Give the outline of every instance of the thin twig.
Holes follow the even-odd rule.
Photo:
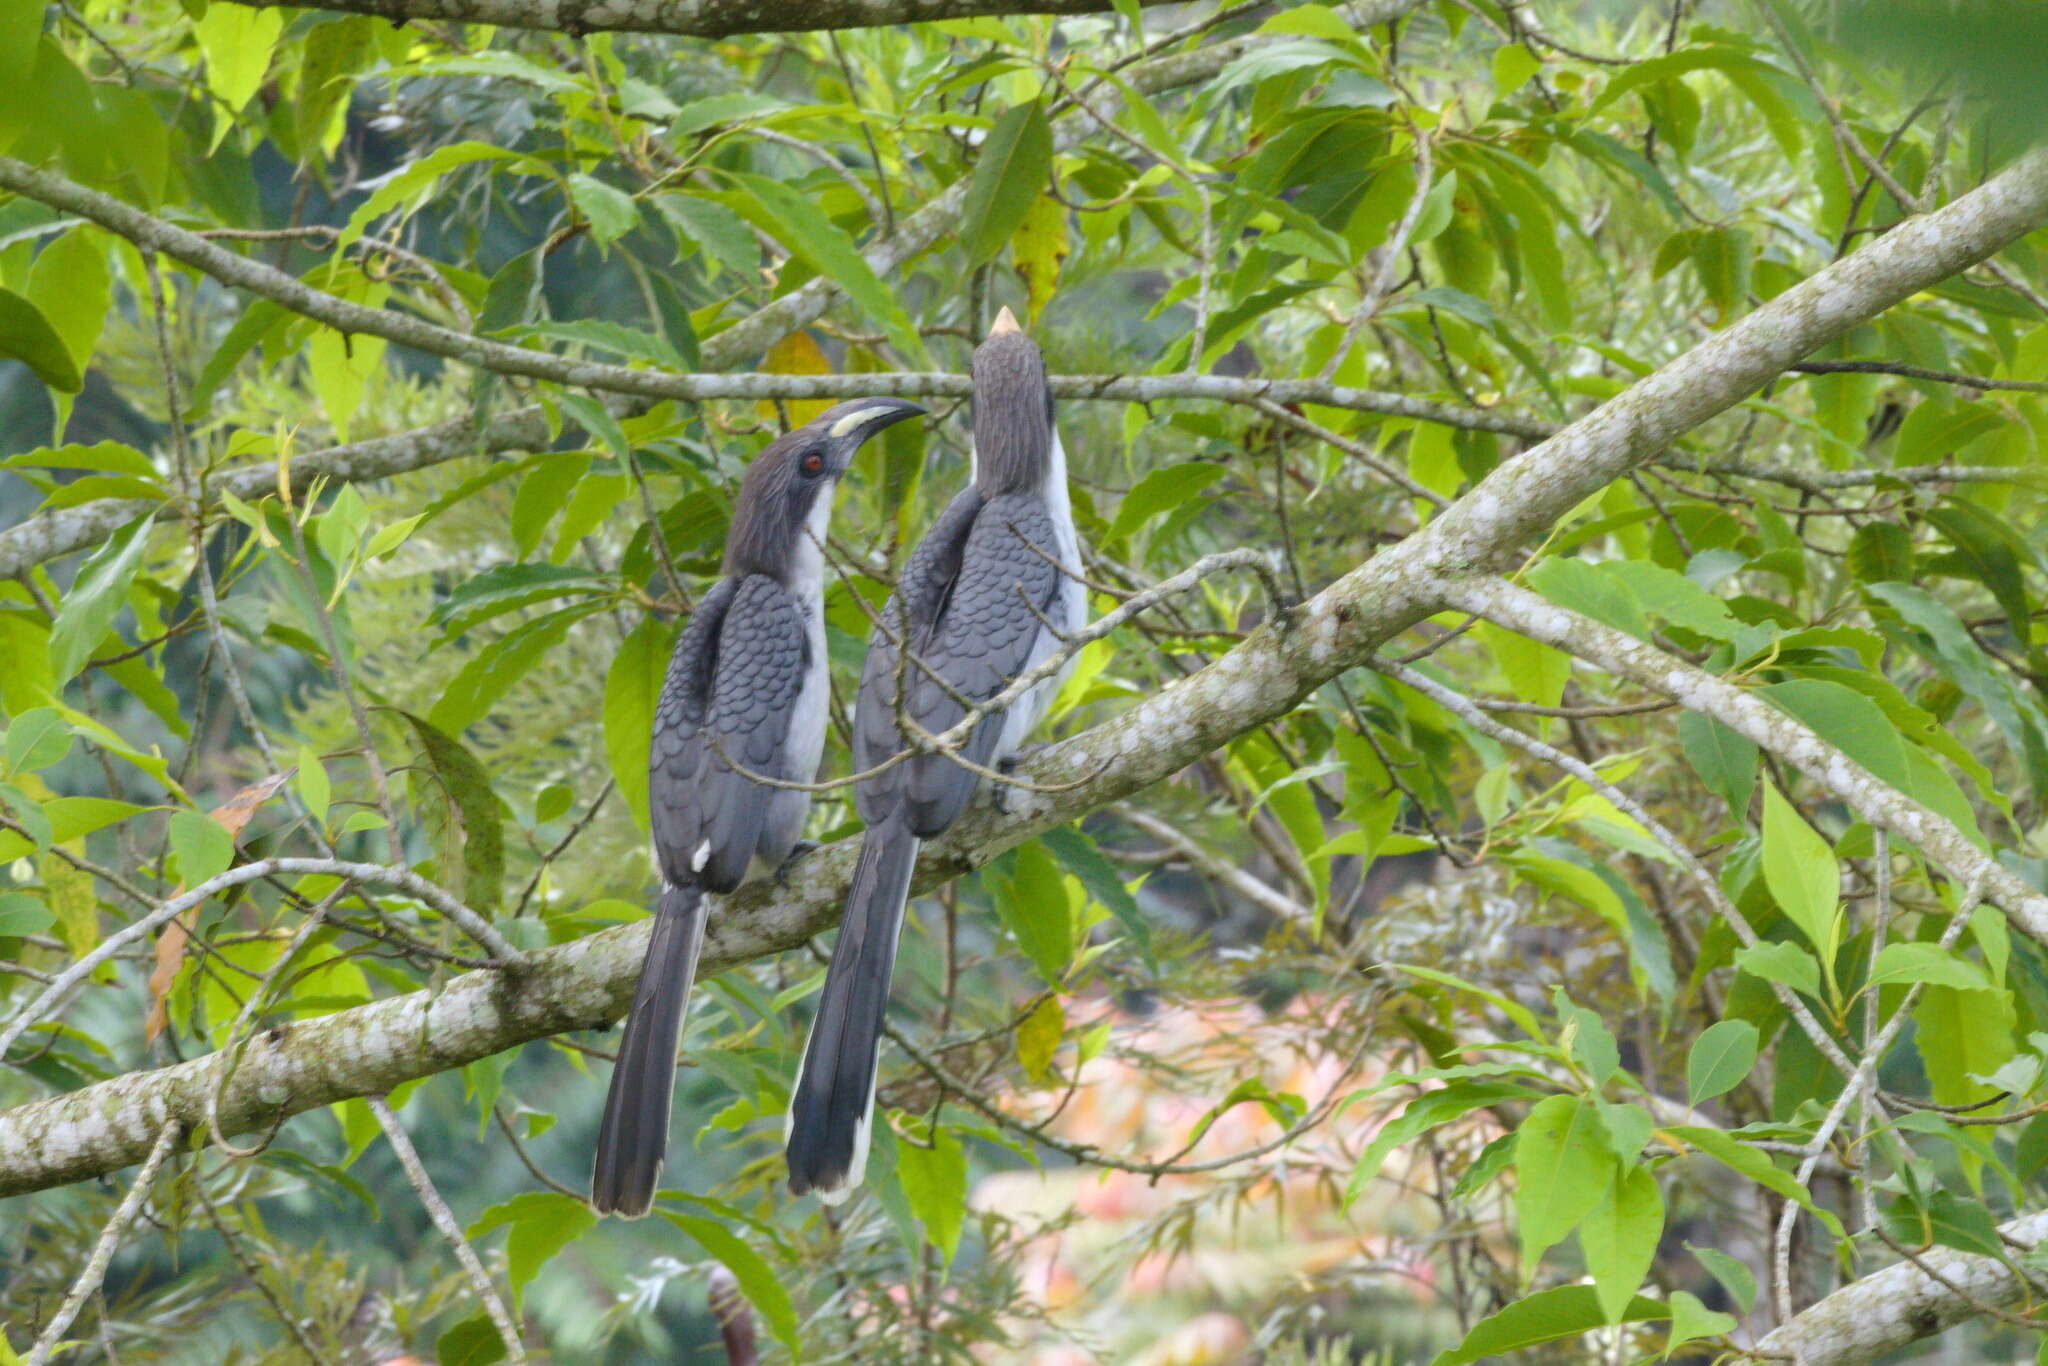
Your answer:
[[[160,1169],[173,1148],[182,1128],[175,1119],[163,1123],[155,1144],[133,1183],[102,1231],[78,1277],[30,1351],[25,1366],[46,1366],[87,1299],[99,1290],[121,1236],[137,1216]]]
[[[383,1095],[375,1095],[365,1098],[430,1219],[450,1245],[503,1342],[508,1358],[517,1366],[523,1366],[527,1359],[517,1328],[481,1262],[443,1198],[433,1184],[407,1134]]]

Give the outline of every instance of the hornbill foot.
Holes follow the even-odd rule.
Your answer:
[[[992,768],[999,774],[1007,778],[1019,767],[1050,747],[1049,741],[1022,746],[1014,753],[996,761]],[[996,783],[992,794],[994,807],[1001,814],[1009,815],[1011,786],[1003,783]]]
[[[817,842],[806,840],[799,840],[776,868],[773,875],[776,886],[787,888],[789,873],[797,861],[820,847]]]

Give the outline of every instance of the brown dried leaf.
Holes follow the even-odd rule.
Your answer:
[[[166,925],[158,937],[154,952],[154,964],[148,983],[150,1003],[145,1022],[145,1040],[153,1043],[167,1024],[167,999],[182,966],[199,908],[193,907]],[[294,771],[287,769],[241,789],[208,815],[237,840],[257,809],[284,786]]]

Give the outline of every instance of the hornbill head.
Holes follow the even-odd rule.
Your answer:
[[[1040,348],[1020,327],[1008,308],[1003,308],[973,358],[973,412],[975,483],[984,496],[1041,491],[1048,476],[1054,438],[1053,401]]]
[[[840,403],[772,442],[754,458],[743,478],[727,540],[724,572],[729,575],[766,574],[787,581],[809,536],[822,538],[833,487],[866,441],[890,425],[929,411],[919,404],[891,397],[870,397]]]

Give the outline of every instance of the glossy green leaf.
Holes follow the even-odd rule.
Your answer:
[[[641,831],[649,830],[649,756],[656,703],[663,684],[673,642],[673,631],[654,618],[645,618],[629,632],[614,655],[605,679],[603,725],[605,749],[615,785]]]
[[[1579,1243],[1594,1283],[1599,1306],[1609,1322],[1621,1322],[1655,1259],[1665,1215],[1664,1202],[1652,1170],[1641,1165],[1615,1170],[1606,1196],[1586,1215],[1578,1230]]]
[[[1515,1158],[1517,1181],[1515,1204],[1525,1280],[1533,1276],[1544,1251],[1569,1235],[1590,1210],[1604,1198],[1617,1165],[1595,1104],[1588,1098],[1562,1095],[1545,1098],[1531,1109],[1518,1130]]]
[[[1694,1106],[1730,1091],[1748,1076],[1756,1061],[1759,1041],[1756,1026],[1747,1020],[1728,1019],[1710,1026],[1695,1039],[1689,1051],[1687,1068],[1689,1104]]]
[[[196,886],[226,870],[233,861],[235,849],[233,836],[217,822],[204,814],[188,811],[177,811],[170,816],[169,835],[171,847],[178,860],[180,874],[187,886]]]
[[[80,370],[64,340],[44,315],[30,300],[11,290],[0,288],[0,357],[22,361],[48,387],[61,393],[77,393],[83,385]]]
[[[788,1293],[772,1267],[750,1245],[718,1221],[662,1209],[663,1217],[693,1238],[707,1252],[732,1272],[747,1300],[794,1359],[802,1358],[796,1311]]]
[[[147,546],[155,515],[153,511],[118,531],[86,560],[61,604],[50,635],[50,658],[54,683],[60,687],[78,673],[112,627],[139,570]]]
[[[972,266],[990,258],[1009,240],[1045,187],[1053,153],[1052,135],[1042,107],[1036,100],[1004,110],[979,148],[962,203],[960,239]]]
[[[1589,1332],[1611,1322],[1636,1322],[1669,1318],[1668,1307],[1647,1297],[1634,1297],[1612,1318],[1602,1307],[1595,1287],[1588,1285],[1561,1286],[1516,1300],[1475,1325],[1457,1348],[1444,1351],[1433,1359],[1432,1366],[1464,1366],[1501,1354]]]
[[[1058,986],[1063,980],[1073,952],[1073,927],[1071,909],[1059,869],[1053,858],[1040,843],[1022,845],[1010,860],[1008,873],[998,873],[988,879],[998,910],[1016,940],[1049,985]]]
[[[942,1126],[935,1129],[927,1146],[910,1142],[899,1136],[897,1144],[898,1164],[897,1173],[912,1210],[924,1228],[927,1239],[937,1248],[944,1262],[951,1263],[958,1248],[967,1208],[967,1168],[965,1154],[955,1133]]]
[[[26,773],[50,767],[61,761],[71,749],[74,736],[71,728],[53,708],[35,708],[13,718],[6,727],[5,750],[8,768],[12,773]]]
[[[1838,909],[1840,875],[1833,851],[1771,783],[1764,786],[1762,865],[1765,881],[1778,905],[1816,948],[1824,971],[1828,969],[1839,942],[1840,924]]]

